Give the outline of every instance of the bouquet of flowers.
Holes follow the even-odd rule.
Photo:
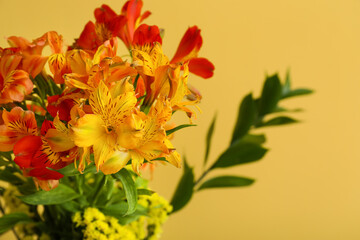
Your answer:
[[[0,49],[0,179],[3,183],[0,189],[1,203],[0,234],[12,229],[17,239],[158,239],[161,233],[161,226],[170,214],[183,208],[197,191],[210,188],[246,186],[253,183],[253,179],[236,176],[220,176],[205,180],[208,173],[219,168],[225,168],[262,159],[268,149],[263,147],[265,136],[249,133],[254,128],[294,123],[295,119],[281,114],[289,110],[277,106],[281,99],[311,93],[308,89],[291,90],[289,74],[283,84],[277,75],[267,76],[260,98],[254,98],[250,93],[241,102],[238,117],[230,145],[199,178],[195,178],[193,170],[172,145],[171,140],[175,132],[183,128],[195,126],[192,122],[202,96],[199,91],[187,82],[191,73],[207,79],[213,76],[214,66],[208,59],[197,56],[203,41],[198,26],[190,27],[183,36],[175,54],[170,60],[162,51],[163,30],[156,26],[151,26],[141,23],[150,15],[150,11],[142,12],[142,0],[131,0],[126,2],[119,15],[106,4],[94,10],[95,22],[89,21],[80,35],[71,46],[64,46],[62,35],[51,31],[32,41],[13,36],[7,39],[10,47]],[[170,203],[148,187],[148,181],[140,175],[145,166],[153,168],[155,163],[170,164],[179,168],[183,166],[183,174]],[[175,112],[183,112],[190,121],[178,126],[169,123]],[[207,163],[215,121],[215,117],[207,134],[204,166]],[[128,53],[118,54],[117,48],[120,39],[128,49]],[[50,56],[43,56],[43,48],[50,48]]]

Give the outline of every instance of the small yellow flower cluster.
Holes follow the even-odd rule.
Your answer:
[[[106,216],[96,208],[87,208],[83,214],[77,212],[72,219],[75,224],[75,227],[82,228],[83,230],[84,239],[89,240],[105,240],[110,239],[123,240],[142,239],[155,240],[159,239],[162,232],[162,225],[167,219],[169,214],[172,210],[172,206],[162,197],[155,193],[150,196],[140,196],[139,199],[138,204],[148,209],[148,215],[139,217],[138,219],[125,226],[120,225],[117,219],[110,216]]]
[[[172,207],[167,200],[160,196],[156,192],[150,196],[140,196],[139,199],[138,204],[148,209],[148,216],[141,216],[138,220],[133,222],[128,225],[136,234],[138,239],[143,239],[147,236],[147,240],[154,240],[159,239],[162,232],[162,224],[168,219],[168,214],[172,211]],[[146,224],[147,226],[147,233],[145,229]]]
[[[119,224],[117,219],[113,217],[106,216],[97,209],[95,208],[87,208],[82,216],[80,212],[78,212],[74,215],[73,220],[77,227],[83,227],[84,239],[89,240],[136,240],[135,234],[129,230],[125,227]]]

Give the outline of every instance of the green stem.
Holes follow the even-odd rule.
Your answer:
[[[211,168],[208,169],[202,173],[202,174],[199,178],[199,179],[195,181],[194,186],[194,187],[199,184],[206,175],[210,172]]]
[[[107,175],[103,175],[101,181],[100,179],[100,183],[98,183],[96,188],[95,190],[95,194],[91,203],[92,206],[96,206],[95,205],[99,197],[101,192],[101,188],[103,187],[107,180]]]

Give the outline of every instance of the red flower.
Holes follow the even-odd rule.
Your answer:
[[[197,26],[193,26],[188,29],[184,35],[172,60],[171,59],[171,63],[175,64],[176,63],[180,63],[189,62],[189,71],[195,74],[204,78],[209,78],[213,76],[214,66],[210,61],[205,58],[198,58],[197,56],[200,49],[202,45],[202,38],[200,34],[201,30]]]
[[[51,170],[47,168],[45,163],[47,162],[47,156],[42,153],[43,142],[40,136],[25,136],[16,143],[13,150],[15,157],[14,161],[19,167],[23,169],[24,175],[34,177],[35,182],[44,190],[49,190],[57,186],[57,181],[53,182],[62,178],[63,175],[55,171]]]
[[[143,46],[147,44],[153,45],[156,42],[160,42],[158,43],[162,44],[162,39],[160,35],[160,31],[158,27],[159,26],[149,26],[145,24],[141,24],[136,30],[134,34],[133,43],[133,45],[136,45]]]
[[[70,121],[70,112],[71,108],[75,105],[74,100],[70,98],[66,98],[66,95],[60,94],[62,95],[58,95],[50,96],[47,98],[48,102],[47,110],[54,119],[58,114],[60,119],[61,120],[66,121]]]

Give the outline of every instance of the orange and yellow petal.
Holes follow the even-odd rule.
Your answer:
[[[98,116],[94,114],[86,114],[77,121],[76,125],[72,127],[73,134],[72,135],[75,145],[81,147],[89,147],[93,145],[98,141],[96,140],[103,138],[104,135],[106,135],[105,125],[102,119]]]
[[[140,170],[141,166],[144,162],[144,157],[136,151],[129,151],[130,155],[131,155],[132,167],[134,172],[138,174],[140,174]]]
[[[69,135],[63,132],[61,132],[56,129],[49,129],[46,134],[45,138],[50,147],[51,147],[52,151],[57,152],[62,152],[67,151],[75,147],[75,145],[73,141],[69,138]]]
[[[39,55],[26,55],[23,60],[22,63],[22,69],[27,72],[28,72],[31,77],[34,78],[39,74],[41,73],[48,59],[48,57],[46,57]]]
[[[93,146],[95,164],[98,170],[111,156],[112,156],[115,151],[116,142],[116,138],[111,134],[107,135],[105,135],[101,138],[97,139]]]
[[[130,159],[131,156],[130,156],[129,152],[125,151],[121,151],[117,150],[100,166],[100,170],[105,174],[112,174],[117,172],[121,170],[127,164]]]
[[[192,58],[197,57],[197,54],[200,49],[202,45],[202,38],[200,34],[201,30],[196,26],[195,26],[188,28],[182,39],[174,56],[172,60],[171,59],[171,63],[174,63],[183,62]]]
[[[20,102],[24,100],[25,96],[26,95],[30,94],[33,88],[33,84],[29,77],[28,73],[22,70],[15,70],[6,76],[6,77],[4,81],[4,86],[2,90],[0,92],[1,93],[0,98],[0,103],[10,102],[15,101]]]

